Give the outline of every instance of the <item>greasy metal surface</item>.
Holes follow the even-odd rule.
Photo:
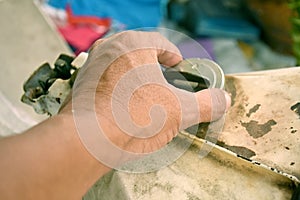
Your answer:
[[[174,67],[170,68],[166,68],[163,72],[164,76],[169,83],[179,88],[194,92],[197,91],[208,88],[223,88],[225,80],[224,74],[222,70],[219,65],[212,61],[208,59],[193,58],[189,58],[182,61]]]
[[[262,199],[267,200],[290,200],[295,187],[295,182],[280,174],[275,173],[261,165],[254,164],[236,156],[230,152],[219,147],[215,147],[206,157],[199,159],[199,151],[205,141],[190,135],[188,137],[185,133],[179,137],[194,139],[193,143],[185,154],[172,164],[155,172],[140,174],[133,174],[116,171],[111,172],[98,181],[84,197],[85,200],[101,199],[136,200],[159,200],[163,199],[178,200],[197,200],[201,199],[210,200],[210,199],[227,200],[237,199],[244,200]]]
[[[226,77],[226,90],[232,94],[232,107],[227,114],[224,128],[219,137],[219,144],[232,151],[249,159],[263,163],[269,166],[274,170],[278,170],[295,176],[300,178],[300,119],[297,106],[300,101],[300,68],[289,68],[279,70],[265,71],[234,75]]]
[[[77,73],[76,66],[73,66],[72,64],[74,57],[65,54],[61,54],[56,60],[54,64],[54,68],[51,67],[49,63],[45,63],[40,66],[27,80],[23,85],[24,93],[21,99],[22,102],[32,106],[37,113],[42,114],[46,113],[50,115],[54,115],[57,114],[59,109],[67,96],[70,92]]]

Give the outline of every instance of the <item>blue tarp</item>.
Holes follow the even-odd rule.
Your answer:
[[[62,9],[66,7],[67,3],[70,5],[74,15],[94,16],[101,17],[109,17],[123,24],[125,24],[127,29],[131,29],[143,27],[157,27],[159,24],[164,14],[164,8],[167,0],[49,0],[48,3],[51,6]]]

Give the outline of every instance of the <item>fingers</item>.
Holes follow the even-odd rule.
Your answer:
[[[122,55],[125,53],[135,52],[140,49],[150,49],[155,54],[140,55],[136,53],[138,59],[146,60],[153,60],[153,62],[158,62],[168,67],[178,64],[182,59],[181,53],[176,46],[158,32],[125,31],[126,32],[119,33],[105,39],[98,40],[91,49],[92,51],[95,47],[99,47],[96,49],[101,49],[105,48],[117,52],[114,56]],[[199,92],[186,94],[185,92],[179,92],[183,103],[184,110],[186,111],[183,117],[184,124],[204,122],[214,121],[221,117],[230,106],[230,96],[222,90],[216,89],[207,89]],[[113,44],[115,45],[104,45],[104,43]],[[111,60],[116,59],[112,56]],[[150,57],[149,59],[145,58]]]
[[[97,40],[90,49],[90,51],[95,51],[100,45],[104,43],[104,41],[109,41],[116,44],[113,47],[117,46],[114,51],[121,51],[120,54],[128,53],[132,51],[135,51],[139,49],[151,49],[156,52],[156,56],[155,61],[157,61],[163,65],[170,67],[175,65],[179,63],[182,59],[181,54],[177,47],[162,35],[157,32],[152,32],[130,31],[125,31],[113,35],[107,38]],[[112,49],[106,46],[102,48],[108,49],[106,48]],[[149,56],[148,54],[144,56]]]
[[[178,48],[172,43],[168,40],[164,38],[160,38],[162,39],[162,41],[157,48],[157,56],[159,63],[167,67],[171,67],[179,63],[183,59],[181,54]],[[160,37],[164,37],[162,36],[160,35]]]
[[[108,48],[110,50],[121,51],[115,55],[122,55],[125,53],[132,53],[137,51],[135,50],[151,49],[152,53],[144,55],[136,53],[137,60],[153,60],[153,62],[158,62],[167,67],[172,67],[182,61],[182,56],[178,48],[172,43],[158,32],[125,31],[104,39],[97,40],[92,47],[91,50],[96,49]],[[188,119],[183,123],[185,124],[214,121],[221,117],[230,106],[230,96],[222,90],[216,89],[207,89],[199,92],[186,94],[185,92],[179,92],[184,107],[185,113],[182,119]],[[109,42],[115,45],[107,46],[103,44]],[[195,116],[199,114],[199,118]],[[112,57],[111,60],[116,59]]]
[[[158,54],[158,59],[159,63],[160,63],[165,66],[167,67],[171,67],[176,65],[177,64],[181,61],[182,61],[182,56],[180,54],[169,51],[165,51],[162,53]]]
[[[222,117],[229,108],[231,104],[231,99],[227,92],[223,90],[214,88],[202,90],[196,93],[186,91],[175,88],[175,90],[173,87],[173,91],[179,99],[181,107],[181,119],[180,130],[183,130],[193,125],[204,122],[209,122],[214,121]]]

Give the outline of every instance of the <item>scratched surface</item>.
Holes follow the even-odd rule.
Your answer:
[[[100,199],[125,200],[203,200],[234,200],[255,200],[259,199],[268,200],[290,200],[295,187],[293,181],[279,174],[273,172],[259,165],[254,165],[246,160],[229,153],[218,147],[213,148],[208,155],[201,159],[199,157],[199,152],[203,144],[203,140],[195,139],[188,150],[180,158],[170,165],[154,172],[146,173],[127,173],[119,171],[113,171],[105,176],[96,183],[83,198],[83,200],[96,200]]]
[[[239,74],[226,77],[226,90],[232,94],[232,106],[226,116],[225,125],[223,131],[219,136],[219,140],[218,144],[236,153],[252,160],[258,161],[278,170],[285,172],[300,178],[300,118],[298,106],[300,101],[300,68],[290,68],[278,70],[265,71],[243,74]]]

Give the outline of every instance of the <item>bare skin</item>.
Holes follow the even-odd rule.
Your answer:
[[[89,59],[86,66],[87,71],[86,79],[89,79],[88,74],[93,72],[93,68],[97,67],[100,59],[103,65],[110,63],[103,63],[111,55],[115,53],[114,47],[120,49],[132,46],[137,48],[152,43],[154,48],[128,52],[125,56],[121,56],[108,67],[97,86],[95,105],[97,118],[108,137],[115,145],[127,150],[137,152],[151,152],[162,147],[175,137],[179,129],[193,124],[197,122],[205,122],[218,119],[229,108],[230,98],[226,93],[220,90],[211,91],[206,90],[193,94],[186,94],[192,98],[196,98],[200,108],[200,115],[191,110],[190,115],[186,117],[181,116],[180,107],[174,95],[165,91],[165,88],[153,84],[136,91],[132,96],[129,107],[131,117],[137,124],[142,125],[149,123],[149,109],[153,102],[158,102],[164,106],[167,112],[167,119],[163,127],[155,136],[144,139],[136,138],[121,131],[114,120],[110,106],[113,90],[116,85],[116,81],[136,65],[161,63],[167,66],[173,66],[182,60],[180,53],[171,43],[157,33],[138,33],[130,31],[96,42],[91,50]],[[70,100],[58,115],[50,118],[21,134],[0,140],[0,199],[80,199],[97,180],[112,169],[95,158],[84,146],[76,128],[72,111],[72,101]],[[212,93],[218,93],[220,97],[217,104],[212,105],[210,100]],[[220,111],[217,115],[211,115],[212,106],[217,106]],[[106,54],[101,53],[106,47],[110,47]],[[175,90],[179,95],[183,92]],[[184,123],[179,121],[183,117]],[[79,95],[85,93],[84,89]],[[84,94],[82,99],[84,104]],[[134,41],[143,41],[138,43]]]

